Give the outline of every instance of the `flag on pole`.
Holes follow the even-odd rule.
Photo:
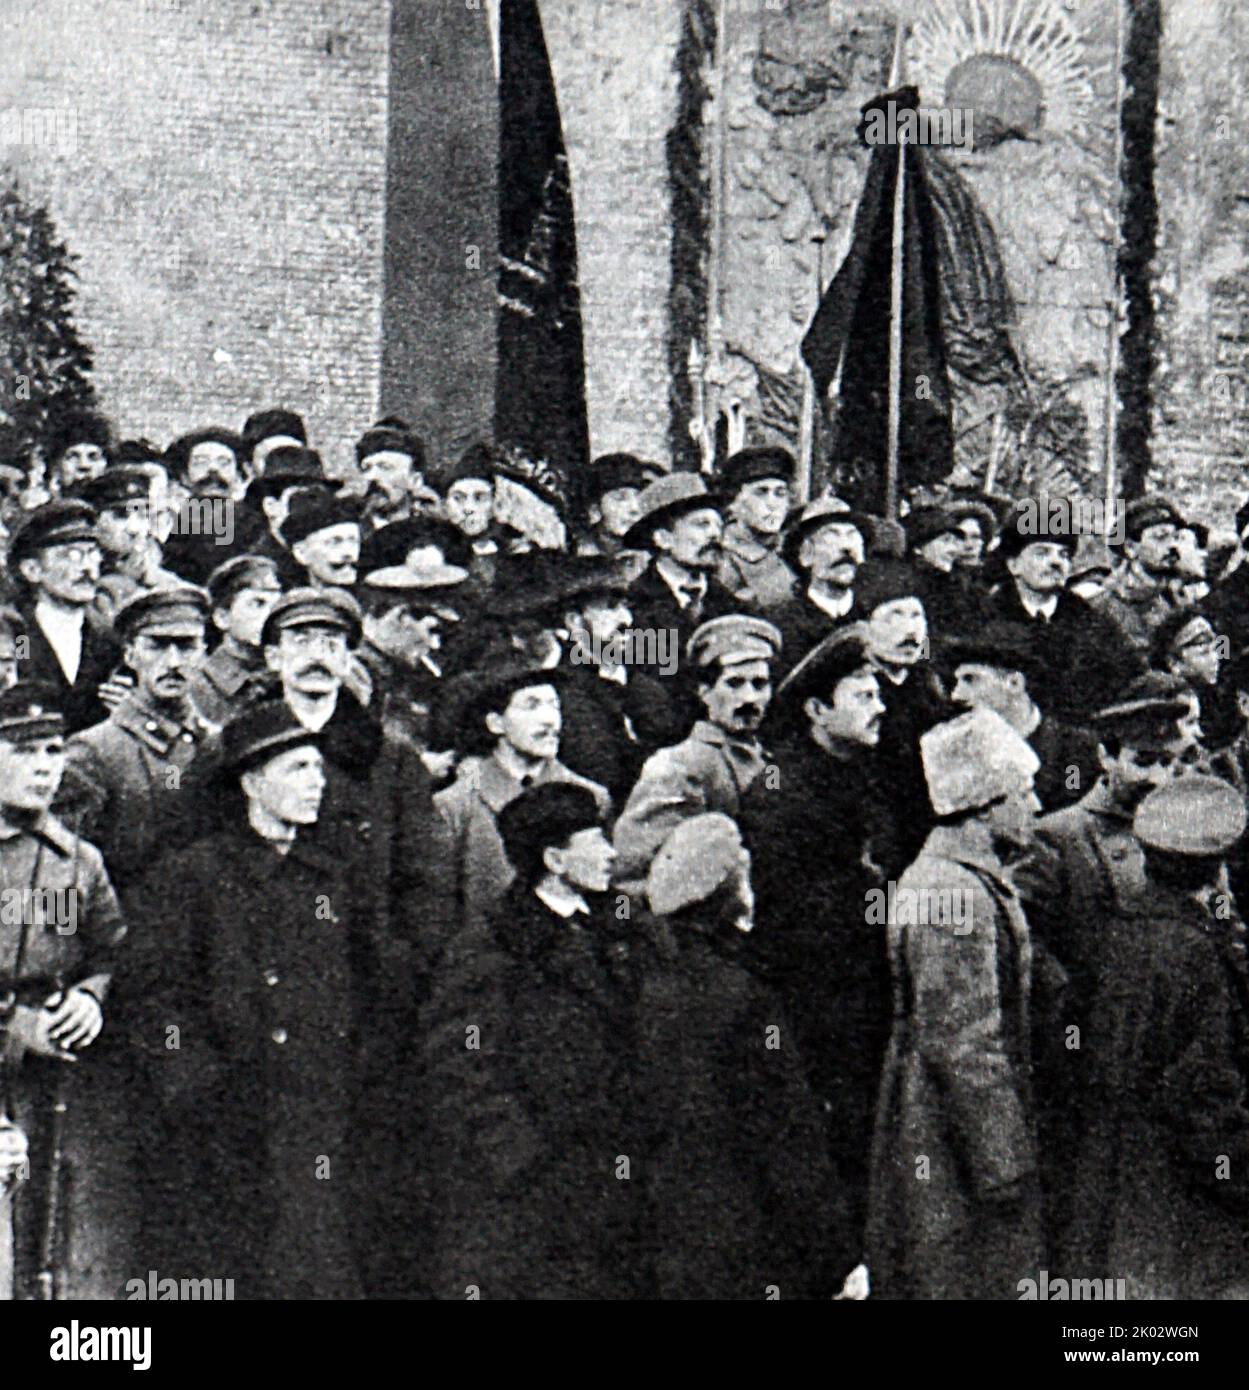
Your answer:
[[[573,476],[589,457],[577,250],[571,182],[556,91],[536,0],[502,0],[499,25],[500,83],[498,345],[495,405],[495,440],[504,450],[515,450],[533,460],[543,460],[565,476]]]
[[[951,400],[942,322],[942,304],[936,222],[922,148],[914,143],[873,143],[849,250],[820,303],[800,347],[819,399],[829,413],[834,438],[832,462],[840,487],[859,508],[883,515],[885,511],[889,432],[891,297],[894,262],[894,204],[902,159],[905,163],[901,224],[901,353],[896,387],[900,408],[897,467],[898,494],[946,478],[953,466]],[[867,144],[867,130],[905,132],[909,123],[897,119],[899,113],[920,107],[917,88],[903,87],[878,97],[862,108],[859,135]],[[836,406],[828,400],[829,387],[838,382]]]

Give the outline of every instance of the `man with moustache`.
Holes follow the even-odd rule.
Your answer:
[[[1066,1218],[1067,1162],[1083,1134],[1088,1065],[1082,1041],[1088,1026],[1088,1011],[1101,970],[1103,928],[1110,915],[1129,909],[1145,890],[1142,850],[1131,826],[1135,810],[1149,792],[1173,779],[1185,744],[1178,722],[1188,710],[1181,697],[1133,693],[1099,711],[1093,721],[1102,776],[1077,804],[1042,817],[1030,855],[1014,872],[1036,942],[1066,972],[1065,990],[1059,998],[1042,999],[1034,1025],[1044,1182],[1050,1234],[1061,1228]]]
[[[1110,617],[1138,650],[1146,654],[1153,633],[1159,623],[1179,606],[1177,591],[1183,575],[1180,533],[1188,525],[1172,501],[1160,495],[1133,500],[1126,508],[1124,549],[1127,560],[1090,605],[1097,611]]]
[[[736,613],[704,623],[692,634],[687,649],[687,665],[695,674],[697,697],[704,711],[684,741],[650,756],[615,826],[614,841],[618,854],[617,875],[623,892],[641,895],[656,852],[679,823],[703,812],[721,812],[736,819],[744,795],[768,765],[758,734],[772,697],[771,667],[781,649],[781,636],[775,627],[764,620]]]
[[[865,924],[868,894],[882,883],[871,858],[873,830],[881,810],[875,754],[885,708],[860,624],[825,637],[788,675],[778,689],[768,726],[776,777],[757,780],[742,799],[740,825],[751,855],[755,926],[744,944],[744,960],[780,994],[813,1088],[821,1101],[847,1223],[828,1237],[835,1244],[836,1286],[863,1260],[869,1174],[868,1157],[891,1009],[885,934]]]
[[[101,1062],[100,1033],[114,1014],[110,989],[127,930],[99,850],[76,836],[49,812],[65,765],[64,725],[51,686],[25,680],[0,693],[0,886],[5,902],[0,928],[0,1115],[21,1127],[29,1141],[29,1172],[3,1200],[10,1205],[12,1247],[0,1251],[0,1299],[110,1299],[119,1297],[132,1260],[129,1122],[113,1072]],[[60,1234],[49,1261],[43,1240],[53,1182],[60,1209]],[[54,1107],[62,1107],[61,1171],[57,1179],[50,1170]]]
[[[190,694],[191,680],[203,659],[210,600],[205,592],[191,585],[139,593],[118,610],[115,626],[127,666],[137,678],[134,690],[103,722],[73,736],[67,750],[65,774],[56,804],[57,814],[79,833],[101,847],[114,884],[124,903],[131,883],[151,866],[152,854],[187,843],[199,831],[202,807],[189,782],[189,768],[201,755],[209,730],[195,712]]]
[[[809,503],[785,536],[782,553],[789,567],[799,576],[798,591],[770,615],[784,637],[779,671],[790,669],[831,632],[854,621],[858,615],[853,587],[874,532],[869,518],[849,510],[839,499],[824,497]]]
[[[1092,712],[1109,703],[1124,683],[1144,669],[1144,657],[1110,616],[1097,610],[1067,587],[1079,539],[1075,534],[1035,535],[1030,509],[1021,505],[1002,532],[998,552],[1007,573],[986,604],[987,616],[1025,624],[1032,638],[1045,679],[1032,693],[1042,710],[1072,724],[1086,724]]]
[[[20,591],[18,606],[30,645],[24,673],[28,678],[49,682],[57,692],[67,731],[72,734],[104,719],[109,712],[99,697],[99,685],[108,680],[121,654],[113,635],[96,629],[87,619],[98,589],[102,557],[95,530],[95,511],[82,501],[65,499],[47,503],[29,513],[13,534],[7,559],[8,569]]]
[[[133,963],[124,985],[135,1009],[130,1034],[146,1065],[148,1108],[143,1129],[153,1148],[144,1172],[148,1268],[235,1280],[237,1297],[255,1299],[353,1299],[378,1290],[379,1209],[397,1195],[386,1188],[369,1039],[390,1023],[374,990],[379,969],[359,890],[344,863],[314,836],[328,791],[320,739],[276,699],[250,707],[226,726],[222,739],[222,829],[184,850],[165,856],[135,893]],[[168,1048],[170,1029],[178,1029],[179,1048]]]
[[[793,596],[795,575],[782,554],[781,536],[790,509],[795,462],[790,452],[780,448],[757,447],[740,450],[726,460],[719,479],[732,518],[723,530],[717,578],[736,598],[741,608],[770,614]]]
[[[887,939],[893,974],[893,1028],[885,1060],[872,1158],[868,1253],[873,1295],[890,1299],[1017,1299],[1020,1278],[1034,1277],[1043,1256],[1029,1049],[1031,958],[1028,923],[1003,858],[1030,843],[1037,803],[1031,785],[1038,762],[1025,741],[994,713],[981,707],[927,730],[920,742],[934,824],[921,852],[898,882],[897,901],[925,904],[928,912],[891,916]]]
[[[269,686],[270,680],[260,643],[264,621],[283,591],[274,561],[259,555],[240,555],[219,566],[208,578],[207,590],[211,604],[212,620],[219,633],[218,643],[191,678],[190,697],[201,719],[220,728]]]
[[[76,495],[81,485],[101,475],[108,466],[112,442],[112,431],[108,420],[92,410],[71,409],[53,415],[41,446],[42,455],[47,468],[47,482],[53,496],[67,497]]]
[[[180,437],[170,445],[167,454],[170,477],[189,492],[179,512],[177,524],[165,545],[164,564],[187,582],[203,586],[209,573],[224,559],[220,542],[233,526],[235,504],[243,497],[245,482],[241,460],[245,448],[241,437],[227,428],[211,426]]]
[[[425,482],[426,453],[423,441],[403,420],[395,416],[387,416],[364,433],[356,444],[356,455],[360,478],[364,485],[363,506],[365,523],[375,530],[438,507],[438,496]]]
[[[361,544],[361,526],[358,506],[351,500],[327,493],[320,489],[300,490],[292,495],[288,514],[282,525],[282,535],[294,559],[303,571],[306,585],[316,589],[349,588],[356,583]]]
[[[454,902],[453,930],[478,927],[498,904],[514,878],[499,834],[497,819],[504,808],[530,787],[565,782],[592,792],[605,818],[611,804],[606,788],[571,771],[558,759],[563,718],[557,677],[548,671],[508,669],[482,673],[464,682],[456,746],[462,755],[453,784],[434,794],[433,803],[445,826]]]
[[[462,1299],[471,1285],[486,1299],[620,1299],[644,1295],[644,1249],[638,1238],[641,1190],[617,1174],[617,1156],[634,1152],[632,1081],[635,1059],[636,997],[625,924],[619,923],[605,901],[616,854],[603,831],[601,804],[587,787],[555,782],[530,788],[501,808],[497,828],[515,880],[490,918],[452,941],[420,1028],[425,1062],[427,1122],[422,1145],[429,1186],[427,1246],[429,1291],[435,1298]],[[480,1046],[465,1048],[466,1029],[473,1029]]]
[[[1085,729],[1068,725],[1041,710],[1032,697],[1031,689],[1042,677],[1028,631],[1022,625],[992,621],[977,629],[951,637],[941,644],[938,661],[947,677],[950,699],[957,707],[989,707],[1027,740],[1040,761],[1035,788],[1043,813],[1059,810],[1081,799],[1097,778],[1097,739]]]

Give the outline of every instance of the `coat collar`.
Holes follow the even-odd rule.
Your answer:
[[[235,697],[247,682],[266,675],[263,660],[246,661],[220,646],[203,663],[201,671],[206,680],[224,697]]]
[[[77,838],[59,821],[48,812],[43,812],[28,825],[14,824],[0,814],[0,842],[9,842],[25,834],[29,834],[43,841],[64,857],[68,857],[76,850]]]
[[[190,733],[198,742],[208,733],[208,727],[192,712],[185,722],[174,720],[135,695],[129,698],[110,716],[111,722],[160,755],[166,755],[184,733]]]
[[[764,540],[743,522],[734,519],[724,530],[721,543],[722,548],[750,562],[759,562],[771,555],[779,553],[780,535]]]
[[[706,720],[698,720],[691,729],[690,740],[708,745],[722,750],[737,782],[740,790],[744,790],[763,768],[766,762],[766,755],[758,740],[733,737],[720,727]]]
[[[956,826],[937,825],[930,832],[924,847],[923,853],[946,859],[981,872],[994,880],[1009,897],[1015,897],[1015,890],[1000,860],[989,851],[967,847]]]
[[[366,779],[382,749],[383,737],[381,727],[345,686],[339,691],[334,712],[322,731],[322,747],[327,757],[341,770],[358,779]]]
[[[476,784],[472,787],[495,815],[519,796],[524,789],[519,781],[511,775],[493,755],[484,757],[464,759],[457,776]],[[541,766],[530,785],[542,785],[551,781],[578,780],[554,758]]]

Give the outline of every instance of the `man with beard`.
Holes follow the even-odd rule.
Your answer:
[[[29,513],[13,535],[6,563],[20,590],[19,608],[30,647],[24,675],[32,679],[49,682],[57,692],[67,731],[71,734],[103,720],[109,712],[99,697],[99,686],[108,680],[121,653],[112,635],[96,629],[87,620],[100,581],[101,551],[95,532],[96,514],[86,503],[67,499],[47,503]]]
[[[53,496],[67,497],[77,495],[77,490],[82,484],[100,476],[108,465],[112,433],[109,423],[104,417],[90,410],[70,410],[53,415],[40,448],[47,468],[47,484]]]
[[[115,466],[80,487],[79,496],[97,511],[96,535],[104,557],[104,570],[97,590],[94,610],[103,624],[111,626],[120,605],[140,592],[182,584],[180,578],[161,564],[161,549],[152,534],[151,513],[152,474],[146,467]]]
[[[358,507],[350,500],[326,493],[320,489],[300,490],[293,494],[288,515],[282,525],[282,534],[295,561],[302,567],[307,585],[316,589],[349,588],[356,583],[361,543],[361,526]]]
[[[283,591],[274,561],[258,555],[240,555],[223,563],[209,576],[207,590],[211,602],[212,620],[220,635],[219,643],[192,676],[189,694],[199,715],[205,722],[221,727],[255,699],[270,683],[260,643],[264,621]]]
[[[877,761],[892,805],[906,810],[888,815],[875,842],[885,879],[896,879],[919,851],[930,828],[924,774],[920,756],[919,736],[927,729],[950,716],[951,709],[930,664],[927,618],[919,593],[920,582],[913,569],[900,560],[878,556],[863,567],[857,580],[856,603],[863,617],[865,638],[885,707]]]
[[[187,582],[202,586],[211,572],[225,556],[220,543],[232,536],[236,502],[243,496],[245,481],[240,460],[244,447],[241,438],[231,430],[213,426],[184,435],[171,444],[167,453],[170,475],[188,494],[180,507],[175,527],[165,546],[164,564]]]
[[[1097,777],[1097,740],[1083,728],[1069,726],[1040,710],[1030,691],[1041,675],[1027,629],[1018,624],[991,622],[980,629],[954,636],[941,645],[940,662],[948,673],[951,703],[962,707],[991,709],[1029,742],[1040,762],[1035,789],[1044,814],[1079,801]]]
[[[838,628],[853,622],[858,615],[853,587],[874,532],[869,518],[852,512],[836,498],[821,498],[808,504],[786,534],[782,553],[790,568],[799,576],[799,591],[770,615],[784,637],[780,671],[796,665],[814,646]]]
[[[429,1175],[428,1287],[436,1298],[463,1299],[471,1286],[485,1299],[625,1299],[645,1295],[636,1231],[639,1183],[619,1178],[618,1155],[636,1153],[632,1098],[636,1004],[625,935],[604,901],[615,856],[602,827],[602,806],[586,787],[556,783],[529,788],[499,811],[498,830],[515,880],[490,918],[452,943],[421,1025],[428,1103],[423,1152]],[[478,1045],[465,1048],[466,1029],[473,1031]]]
[[[287,447],[300,448],[308,445],[305,423],[297,413],[281,408],[272,408],[253,413],[244,423],[242,434],[242,456],[252,480],[264,474],[269,456],[278,448]]]
[[[614,842],[619,856],[617,875],[623,892],[641,895],[654,855],[678,823],[704,812],[717,811],[736,819],[744,795],[768,764],[757,735],[772,698],[771,666],[781,649],[781,636],[772,623],[736,613],[704,623],[689,640],[686,660],[697,679],[697,697],[704,711],[683,742],[656,752],[648,759],[615,827]]]
[[[365,522],[374,529],[411,518],[418,511],[427,512],[438,506],[438,496],[425,483],[424,474],[426,459],[423,441],[402,419],[388,415],[364,433],[355,447],[360,478],[364,485],[363,503]]]
[[[891,1009],[885,933],[864,921],[869,892],[882,882],[871,861],[872,831],[879,813],[878,770],[873,761],[885,708],[861,627],[855,625],[829,635],[792,670],[779,687],[770,720],[776,779],[758,779],[742,799],[740,824],[751,855],[756,922],[744,948],[745,960],[779,993],[814,1090],[823,1104],[829,1141],[849,1222],[835,1237],[836,1285],[863,1260],[869,1172],[868,1157]]]
[[[981,509],[978,504],[966,504],[971,510],[957,504],[942,504],[915,508],[904,520],[908,551],[920,580],[925,611],[938,634],[970,631],[981,618],[982,599],[978,588],[973,587],[972,571],[959,565],[959,559],[968,549],[968,542],[959,528],[969,520],[979,530]]]
[[[1249,1108],[1246,1103],[1244,927],[1227,894],[1224,863],[1245,830],[1245,806],[1236,790],[1215,778],[1190,774],[1149,793],[1134,813],[1133,833],[1143,847],[1147,891],[1137,903],[1101,923],[1103,968],[1089,1009],[1087,1034],[1088,1112],[1093,1120],[1080,1147],[1067,1153],[1074,1191],[1061,1269],[1106,1269],[1124,1281],[1130,1299],[1245,1299],[1249,1294],[1249,1260],[1244,1219],[1249,1157]]]
[[[516,553],[527,548],[526,538],[515,528],[498,521],[494,515],[496,482],[499,466],[489,444],[479,443],[468,448],[457,462],[442,471],[439,481],[446,517],[468,541],[471,549],[470,571],[480,586],[488,590],[494,585],[500,554]]]
[[[135,894],[134,963],[124,984],[137,1009],[130,1034],[147,1063],[149,1110],[144,1130],[153,1148],[145,1170],[149,1268],[234,1279],[239,1297],[255,1299],[349,1299],[363,1296],[377,1271],[378,1208],[398,1195],[386,1187],[368,1040],[390,1023],[376,994],[375,946],[350,867],[314,839],[328,789],[320,740],[277,700],[244,710],[223,732],[223,828],[194,845],[163,858]],[[176,1029],[180,1048],[168,1049],[170,1029]]]
[[[1110,617],[1139,651],[1147,654],[1151,638],[1159,623],[1179,606],[1177,591],[1182,577],[1180,532],[1188,525],[1173,503],[1166,497],[1154,496],[1135,500],[1126,507],[1124,549],[1126,561],[1091,605],[1095,610]]]
[[[624,553],[623,537],[638,518],[640,493],[647,483],[647,471],[641,460],[628,452],[599,456],[591,464],[582,482],[588,531],[578,546],[578,554],[616,558]]]
[[[1067,976],[1063,995],[1041,1000],[1034,1026],[1044,1183],[1050,1233],[1061,1228],[1066,1218],[1067,1164],[1084,1131],[1083,1110],[1088,1068],[1083,1043],[1094,986],[1100,973],[1103,927],[1109,916],[1131,905],[1144,890],[1143,854],[1131,825],[1135,810],[1149,792],[1171,780],[1184,746],[1177,722],[1187,711],[1183,700],[1140,693],[1107,706],[1094,717],[1101,776],[1079,803],[1041,818],[1032,850],[1015,875],[1036,942]]]
[[[1112,617],[1095,609],[1066,587],[1079,537],[1069,534],[1036,536],[1029,511],[1021,506],[1003,530],[998,551],[1007,574],[987,603],[988,615],[1026,625],[1035,644],[1040,668],[1045,674],[1044,684],[1032,692],[1042,710],[1072,724],[1086,724],[1092,712],[1108,703],[1125,682],[1144,669],[1144,656],[1124,634]]]
[[[464,683],[462,707],[459,712],[457,749],[462,753],[453,784],[435,794],[432,801],[446,828],[455,909],[452,926],[459,929],[478,927],[497,905],[515,877],[499,834],[497,818],[503,808],[531,787],[565,782],[592,792],[605,818],[611,806],[607,789],[571,771],[558,759],[563,718],[557,678],[547,671],[511,669],[482,673]]]
[[[733,519],[724,527],[717,578],[732,593],[742,608],[769,614],[792,598],[796,576],[782,555],[781,535],[789,512],[795,461],[785,449],[757,447],[740,450],[726,460],[719,479]]]
[[[714,576],[723,524],[717,498],[708,493],[704,480],[693,472],[670,473],[647,486],[639,497],[639,519],[624,536],[625,547],[649,551],[653,563],[631,584],[628,597],[635,631],[669,634],[675,650],[681,652],[699,623],[737,611],[737,602]],[[683,724],[696,717],[697,705],[688,681],[678,676],[678,698],[684,702]]]
[[[887,929],[893,976],[894,1022],[884,1068],[873,1151],[868,1253],[873,1292],[888,1299],[1017,1299],[1019,1279],[1035,1275],[1042,1258],[1037,1152],[1031,1091],[1029,1035],[1031,953],[1027,921],[1002,857],[1030,841],[1037,803],[1031,785],[1038,761],[1023,739],[989,709],[976,709],[926,731],[920,743],[935,824],[919,856],[900,878]]]
[[[209,730],[194,711],[190,696],[190,680],[204,658],[209,595],[190,585],[139,593],[119,609],[115,625],[126,663],[137,679],[133,692],[101,723],[72,737],[68,748],[65,774],[56,806],[59,817],[100,847],[121,900],[138,875],[150,868],[153,853],[186,844],[199,829],[200,801],[188,784],[191,764],[200,757]]]

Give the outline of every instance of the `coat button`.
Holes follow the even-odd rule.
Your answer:
[[[144,727],[147,732],[156,732],[158,727],[154,721],[147,721]]]
[[[366,820],[359,823],[359,834],[362,839],[367,840],[370,838],[372,828],[371,821]]]
[[[271,1035],[274,1042],[279,1045],[285,1044],[288,1039],[288,1033],[286,1029],[280,1027],[273,1030]]]
[[[267,986],[272,987],[276,986],[280,981],[280,975],[274,970],[267,970],[263,977]]]

